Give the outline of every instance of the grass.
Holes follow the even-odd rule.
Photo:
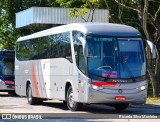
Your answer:
[[[160,97],[156,98],[151,97],[147,97],[147,102],[145,103],[150,104],[155,104],[160,105]]]

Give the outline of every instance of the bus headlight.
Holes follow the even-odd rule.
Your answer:
[[[141,90],[145,90],[147,87],[147,85],[143,85],[137,88],[137,89]]]
[[[5,82],[4,81],[0,79],[0,83],[3,85],[5,85]]]
[[[145,90],[146,88],[146,86],[142,86],[141,85],[140,90]]]
[[[92,85],[92,88],[96,90],[100,90],[104,88],[103,87],[95,86],[97,85]]]

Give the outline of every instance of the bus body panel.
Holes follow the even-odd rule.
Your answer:
[[[67,82],[70,82],[75,81],[75,76],[72,75],[73,70],[72,65],[68,60],[60,59],[57,58],[56,60],[52,59],[44,59],[37,61],[39,60],[26,61],[24,67],[24,62],[19,62],[21,63],[16,64],[16,69],[15,67],[16,73],[16,93],[22,96],[26,96],[26,89],[27,81],[30,82],[33,89],[33,96],[35,97],[46,98],[51,99],[52,98],[65,100],[65,94],[64,96],[65,90],[65,86]],[[72,83],[71,83],[71,84],[75,85]]]
[[[20,95],[21,96],[26,96],[26,88],[27,82],[32,84],[31,73],[31,66],[32,66],[30,62],[29,61],[27,62],[22,62],[24,61],[21,62],[16,59],[15,58],[15,62],[19,62],[17,63],[15,63],[15,77],[16,75],[15,79],[16,83],[15,81],[16,89],[16,94]]]
[[[73,75],[72,74],[73,70],[72,72],[73,68],[72,70],[72,65],[68,60],[61,58],[57,59],[59,58],[55,59],[51,59],[51,64],[50,68],[51,72],[50,71],[51,80],[50,85],[51,83],[51,98],[57,98],[63,100],[65,100],[65,86],[67,82],[71,82],[72,80]]]
[[[89,97],[89,87],[91,82],[89,78],[85,77],[83,73],[80,71],[78,71],[78,86],[77,90],[78,94],[78,98],[79,102],[83,103],[87,103],[88,101],[88,97],[89,99],[88,95]]]
[[[16,61],[18,59],[15,58],[15,76],[16,76],[15,79],[16,83],[15,81],[16,90],[16,94],[21,96],[25,96],[26,94],[26,83],[27,79],[29,83],[30,82],[29,75],[27,75],[27,74],[29,71],[27,67],[26,73],[25,75],[24,69],[25,65],[23,67],[23,62],[20,62]],[[19,63],[16,63],[17,62]]]
[[[38,76],[39,74],[39,79],[41,86],[41,93],[44,99],[45,98],[49,98],[51,97],[50,93],[51,95],[51,89],[50,91],[51,87],[51,83],[50,83],[52,78],[50,76],[50,71],[51,73],[50,68],[50,59],[42,59],[39,64],[39,72]]]

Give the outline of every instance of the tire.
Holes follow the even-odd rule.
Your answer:
[[[29,104],[31,105],[35,105],[36,103],[36,97],[35,99],[32,95],[32,91],[31,84],[29,84],[27,88],[27,99]]]
[[[118,104],[114,105],[114,106],[116,110],[121,110],[119,111],[125,110],[128,106],[130,104],[125,103],[127,104]]]
[[[79,110],[82,104],[74,101],[73,98],[73,91],[71,86],[70,86],[67,91],[67,101],[66,99],[67,108],[72,111],[76,111]]]

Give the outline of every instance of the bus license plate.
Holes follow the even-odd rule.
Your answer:
[[[125,101],[126,99],[126,97],[124,96],[116,96],[115,99],[117,101]]]

